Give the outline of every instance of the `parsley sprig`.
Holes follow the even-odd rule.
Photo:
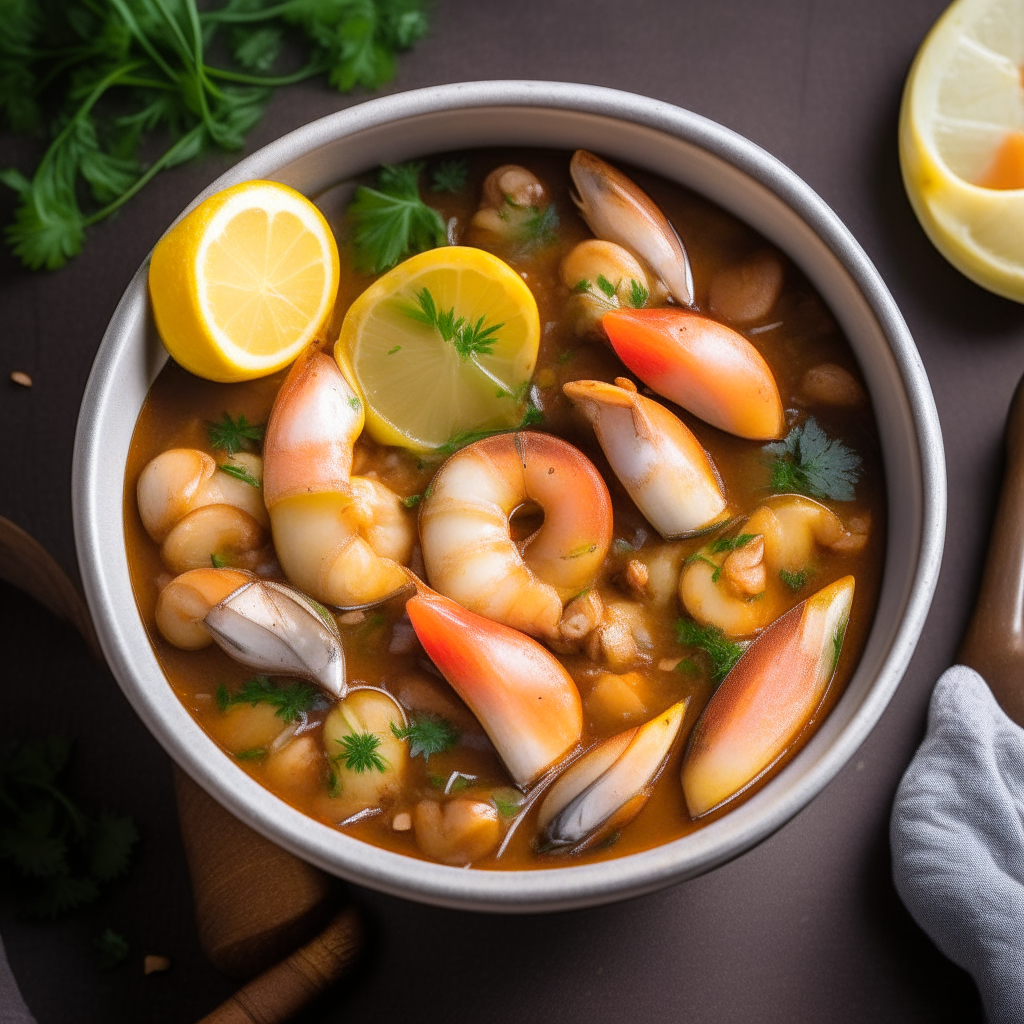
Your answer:
[[[843,501],[853,501],[855,494],[855,487],[860,475],[861,458],[839,440],[829,438],[813,417],[809,417],[804,423],[793,428],[783,441],[770,443],[762,449],[769,457],[772,489],[779,492],[797,492],[814,497]]]
[[[241,451],[258,453],[263,440],[265,428],[263,424],[250,424],[243,412],[235,420],[225,411],[220,421],[207,423],[207,433],[210,445],[215,449],[224,450],[230,457]]]
[[[302,681],[285,681],[278,684],[271,681],[267,676],[260,675],[251,678],[245,682],[240,690],[232,693],[222,683],[214,695],[221,712],[233,706],[246,704],[254,707],[262,702],[276,708],[276,715],[289,724],[304,717],[324,700],[318,690],[310,684]]]
[[[12,880],[30,917],[54,919],[98,900],[102,886],[127,873],[138,835],[133,819],[104,810],[92,815],[82,809],[61,782],[71,760],[71,741],[64,737],[53,736],[13,744],[0,757],[0,803],[3,807],[0,828],[0,867]]]
[[[407,726],[401,728],[391,722],[391,731],[398,740],[409,740],[409,752],[411,757],[422,756],[428,762],[431,755],[445,752],[453,748],[459,737],[459,732],[452,723],[442,717],[433,715],[422,715],[417,717]]]
[[[710,667],[712,681],[717,684],[722,682],[738,661],[744,652],[744,647],[728,639],[721,628],[710,625],[702,627],[692,620],[686,619],[675,622],[676,640],[681,644],[697,649],[705,655]]]
[[[431,181],[431,190],[436,193],[446,192],[454,194],[462,191],[466,184],[468,176],[468,165],[465,160],[455,159],[440,162],[434,170]]]
[[[253,476],[245,466],[232,464],[219,464],[218,469],[228,475],[255,488],[261,488],[261,482]]]
[[[377,189],[359,186],[348,208],[356,268],[365,273],[382,273],[395,265],[408,254],[422,252],[445,244],[447,239],[445,224],[439,212],[426,204],[420,198],[418,179],[424,165],[421,160],[379,168]]]
[[[344,763],[345,768],[360,774],[371,769],[381,773],[385,772],[389,766],[388,761],[376,751],[382,740],[374,732],[352,732],[335,741],[342,747],[341,752],[333,759]]]
[[[115,212],[159,172],[212,150],[240,150],[248,132],[260,119],[274,89],[322,74],[342,93],[359,86],[375,90],[393,77],[396,53],[411,46],[428,31],[424,0],[233,0],[200,10],[196,0],[6,0],[0,6],[0,121],[17,133],[48,138],[48,146],[30,177],[11,167],[0,171],[0,181],[19,194],[14,220],[6,229],[7,242],[22,262],[33,269],[59,267],[83,248],[87,228]],[[273,74],[286,32],[304,47],[307,59],[299,69]],[[142,156],[152,137],[164,138],[164,151],[147,163]],[[222,40],[232,66],[212,64],[208,55]]]
[[[493,346],[498,342],[497,333],[504,326],[503,322],[485,327],[486,313],[474,323],[463,317],[456,317],[454,306],[448,309],[439,309],[430,290],[425,287],[415,294],[417,306],[407,305],[403,307],[405,313],[412,319],[436,330],[445,342],[452,344],[464,362],[476,356],[493,354]]]

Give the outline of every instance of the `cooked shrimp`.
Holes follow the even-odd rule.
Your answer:
[[[478,441],[452,456],[439,470],[421,507],[420,526],[423,557],[430,586],[471,610],[496,621],[537,636],[555,637],[565,601],[592,585],[611,541],[612,509],[607,488],[595,467],[578,449],[556,437],[533,432],[498,435]],[[523,544],[522,554],[511,535],[509,519],[516,509],[533,502],[545,512],[544,525]]]
[[[398,496],[376,480],[351,476],[354,443],[362,428],[364,416],[361,401],[332,358],[313,348],[297,360],[277,395],[267,428],[265,444],[265,499],[269,510],[277,556],[288,579],[305,592],[324,603],[349,608],[365,606],[386,599],[407,585],[408,577],[402,566],[410,559],[415,538],[413,525]]]
[[[570,172],[578,194],[574,199],[583,218],[597,238],[619,244],[644,261],[661,280],[675,301],[685,306],[692,306],[694,298],[693,276],[686,252],[676,231],[650,197],[625,175],[593,154],[583,150],[577,150],[570,163]]]
[[[848,529],[827,507],[800,495],[786,495],[770,499],[729,535],[717,538],[689,559],[680,576],[679,593],[686,611],[700,623],[717,626],[730,636],[748,636],[757,633],[790,607],[817,570],[817,552],[819,548],[840,552],[857,550],[867,542],[868,523],[851,519]]]
[[[574,381],[563,385],[563,392],[586,416],[593,426],[599,442],[615,473],[642,512],[664,538],[683,536],[701,530],[725,514],[726,502],[717,473],[708,456],[690,430],[665,407],[639,394],[631,380],[619,377],[613,385],[597,380]]]
[[[161,555],[168,568],[177,573],[210,565],[215,557],[244,569],[255,569],[263,557],[269,520],[262,496],[263,461],[255,454],[239,453],[228,458],[219,466],[210,455],[195,449],[170,449],[153,458],[140,474],[136,492],[140,517],[149,535],[161,545]]]

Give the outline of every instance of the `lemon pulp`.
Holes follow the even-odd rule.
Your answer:
[[[335,351],[339,362],[353,377],[363,395],[369,432],[378,441],[422,451],[434,449],[466,432],[513,427],[522,419],[526,386],[534,369],[539,341],[539,318],[535,299],[520,277],[505,263],[481,249],[452,246],[433,250],[411,257],[375,282],[353,304],[346,315]],[[451,311],[452,322],[463,324],[461,345],[458,337],[446,340],[439,328],[420,321],[424,291],[441,316]],[[466,343],[478,324],[480,331],[498,327],[474,348]]]

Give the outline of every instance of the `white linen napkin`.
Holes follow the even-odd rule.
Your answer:
[[[0,1024],[35,1024],[35,1020],[29,1011],[21,995],[7,960],[2,941],[0,939]]]
[[[990,1024],[1020,1024],[1024,1019],[1024,731],[1004,714],[980,674],[961,664],[948,669],[937,682],[930,701],[926,736],[904,775],[897,792],[889,826],[895,887],[910,913],[945,955],[969,972],[977,983]]]

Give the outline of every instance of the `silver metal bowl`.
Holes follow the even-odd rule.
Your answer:
[[[938,577],[945,526],[946,486],[940,426],[926,374],[900,311],[865,253],[829,207],[797,176],[759,147],[713,122],[674,106],[625,92],[572,84],[508,81],[447,85],[376,99],[308,124],[246,158],[208,187],[192,205],[228,185],[254,178],[274,179],[327,202],[335,186],[377,165],[459,148],[517,145],[590,150],[639,166],[701,193],[752,226],[788,254],[821,293],[853,346],[871,392],[882,442],[888,497],[888,546],[879,606],[863,657],[842,698],[805,748],[766,786],[740,807],[695,833],[648,851],[596,864],[531,871],[467,871],[406,857],[365,844],[311,819],[273,796],[226,757],[181,705],[164,678],[135,607],[125,549],[122,512],[125,464],[133,428],[149,388],[166,357],[153,325],[147,294],[148,260],[128,286],[102,341],[85,393],[77,430],[73,475],[74,521],[81,572],[102,647],[126,697],[171,757],[229,810],[273,841],[329,872],[366,886],[427,903],[481,910],[520,912],[581,907],[639,895],[710,870],[750,848],[784,824],[826,786],[874,727],[903,675],[920,634]]]

